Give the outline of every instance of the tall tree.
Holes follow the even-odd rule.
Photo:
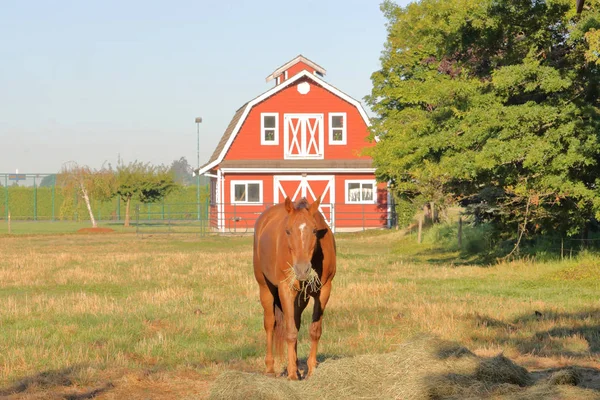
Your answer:
[[[56,175],[54,174],[50,174],[52,175],[47,175],[43,177],[39,184],[39,187],[51,187],[55,185],[56,183]]]
[[[403,8],[389,1],[384,2],[381,7],[388,21],[388,36],[381,59],[381,69],[372,75],[373,89],[367,101],[378,116],[373,122],[372,133],[381,139],[372,151],[379,180],[392,180],[397,195],[406,198],[438,196],[446,201],[459,201],[481,212],[477,216],[494,221],[504,232],[537,233],[558,231],[574,235],[593,217],[600,218],[600,161],[598,97],[600,85],[600,70],[593,56],[598,54],[594,40],[600,26],[600,3],[592,0],[585,13],[577,17],[574,0],[423,0]]]
[[[103,167],[101,170],[95,170],[87,166],[83,166],[73,161],[64,164],[60,172],[57,176],[57,184],[63,188],[65,202],[71,202],[74,194],[84,200],[93,227],[97,227],[97,222],[93,213],[90,200],[95,199],[99,201],[104,201],[110,199],[113,195],[115,187],[114,175],[111,170]]]
[[[172,191],[178,187],[173,175],[166,166],[153,166],[148,163],[144,163],[136,161],[126,165],[121,163],[117,166],[116,173],[116,186],[115,195],[118,195],[126,204],[126,212],[124,226],[129,228],[130,224],[130,205],[132,199],[136,199],[144,203],[150,203],[162,199]]]
[[[174,160],[170,167],[170,171],[173,175],[175,180],[178,184],[186,186],[190,185],[195,184],[195,180],[193,176],[193,167],[190,165],[185,157],[182,157],[178,160]]]

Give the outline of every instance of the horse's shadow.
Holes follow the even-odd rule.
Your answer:
[[[75,384],[75,375],[81,370],[87,368],[87,365],[76,365],[60,369],[44,371],[36,374],[25,377],[20,379],[10,386],[4,388],[0,388],[0,397],[6,397],[20,394],[26,392],[28,389],[33,387],[47,391],[48,390],[59,387],[66,388],[72,388]],[[64,399],[73,400],[79,400],[90,399],[108,391],[113,388],[113,384],[109,382],[94,389],[81,392],[73,390],[69,393],[65,393],[60,396]]]

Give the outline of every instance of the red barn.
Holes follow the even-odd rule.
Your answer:
[[[388,193],[385,184],[376,184],[371,158],[362,154],[362,149],[375,145],[367,140],[369,121],[367,114],[359,102],[323,80],[326,71],[319,65],[300,55],[274,71],[266,80],[276,82],[274,87],[245,104],[237,110],[210,159],[198,172],[211,178],[211,217],[214,227],[222,231],[252,228],[258,215],[270,205],[281,202],[288,196],[294,200],[304,197],[312,201],[321,195],[321,212],[333,229],[389,227],[390,216]]]

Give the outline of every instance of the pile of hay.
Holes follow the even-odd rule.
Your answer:
[[[327,399],[353,398],[368,399],[478,399],[482,398],[515,399],[582,399],[599,398],[595,392],[572,386],[578,383],[577,371],[562,371],[544,380],[535,383],[528,371],[501,355],[490,358],[478,357],[464,347],[434,338],[423,338],[403,343],[394,353],[375,355],[366,355],[343,359],[324,361],[309,380],[294,382],[282,378],[276,379],[261,375],[230,371],[220,375],[213,386],[210,398],[215,400],[238,398],[245,399],[291,400],[312,398]]]

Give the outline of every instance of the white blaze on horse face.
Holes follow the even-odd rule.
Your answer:
[[[304,247],[304,235],[303,235],[305,227],[306,227],[306,223],[303,223],[299,225],[299,229],[301,233],[300,237],[301,237],[302,244]]]

